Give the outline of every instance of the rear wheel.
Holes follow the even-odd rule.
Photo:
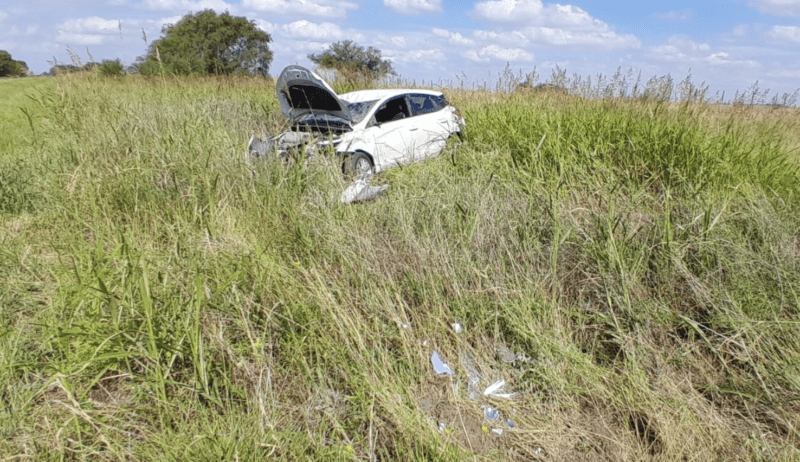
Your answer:
[[[363,152],[357,152],[346,157],[343,167],[343,172],[346,178],[351,179],[365,178],[372,175],[373,171],[373,165],[369,156]]]

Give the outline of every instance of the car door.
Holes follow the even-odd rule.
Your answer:
[[[444,149],[447,139],[453,131],[452,113],[445,111],[445,101],[443,97],[435,95],[413,93],[408,95],[409,106],[415,126],[419,128],[418,147],[421,156],[426,158],[437,155]]]
[[[405,95],[400,95],[386,101],[375,113],[372,127],[368,129],[374,133],[376,150],[374,154],[375,167],[378,171],[394,165],[412,162],[425,157],[424,147],[423,147],[426,136],[410,113]]]

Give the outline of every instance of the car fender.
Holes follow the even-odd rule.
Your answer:
[[[359,136],[355,136],[347,140],[343,140],[340,144],[337,145],[336,151],[337,155],[346,156],[354,152],[363,152],[368,155],[372,163],[376,173],[383,169],[375,157],[375,140]]]
[[[343,150],[337,149],[337,154],[343,157],[348,156],[352,154],[357,152],[361,152],[367,155],[372,163],[374,167],[378,168],[377,167],[373,153],[364,148],[367,146],[351,146],[351,149]]]

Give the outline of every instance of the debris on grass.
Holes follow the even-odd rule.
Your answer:
[[[506,416],[496,407],[490,404],[488,400],[500,398],[505,399],[511,399],[517,393],[507,393],[504,388],[507,384],[505,379],[496,380],[484,388],[479,388],[481,381],[481,376],[475,361],[470,354],[462,351],[459,355],[460,365],[465,370],[467,378],[466,394],[468,399],[481,405],[483,417],[487,423],[481,426],[482,433],[492,436],[504,436],[508,430],[517,428],[512,420]],[[438,351],[433,350],[431,358],[431,362],[437,375],[456,375],[454,370],[447,365],[441,358]],[[501,354],[499,359],[505,362],[509,359],[513,361],[521,358],[509,350],[506,355]],[[438,422],[440,431],[453,422],[441,421],[442,415],[434,415],[434,422]],[[457,335],[464,332],[464,326],[457,321],[450,324]],[[459,389],[460,381],[453,381],[452,385],[456,395],[460,394]],[[427,413],[432,409],[423,407]]]
[[[371,186],[368,178],[357,178],[342,194],[340,200],[342,204],[365,201],[371,199],[376,198],[388,189],[388,185]]]
[[[499,419],[500,415],[499,410],[491,406],[484,406],[484,417],[488,420],[494,421]]]
[[[445,363],[441,359],[437,351],[433,351],[431,358],[431,362],[435,371],[439,375],[447,374],[450,375],[455,375],[455,372]]]

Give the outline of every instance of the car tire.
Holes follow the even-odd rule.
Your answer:
[[[346,157],[343,166],[343,173],[347,179],[361,179],[366,178],[372,175],[374,166],[370,157],[365,153],[360,151],[352,154]]]

